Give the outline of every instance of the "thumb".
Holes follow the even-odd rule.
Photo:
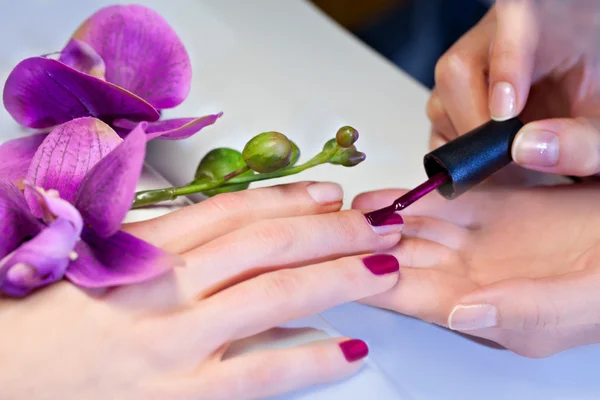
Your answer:
[[[521,337],[525,334],[539,333],[533,343],[529,342],[525,345],[533,348],[521,349],[522,353],[535,354],[546,354],[555,352],[557,348],[564,348],[598,341],[598,329],[590,332],[590,328],[600,323],[600,296],[596,295],[600,287],[600,277],[585,270],[550,278],[527,279],[523,278],[505,280],[485,286],[463,297],[453,309],[448,318],[448,328],[453,329],[496,341],[516,348],[515,337]],[[596,336],[590,341],[590,333]]]
[[[574,176],[587,176],[600,173],[600,120],[583,118],[565,119],[551,119],[532,122],[524,126],[516,136],[512,146],[512,158],[518,164],[526,168],[542,172]]]
[[[530,0],[498,0],[495,7],[496,17],[496,32],[490,55],[490,73],[489,77],[490,91],[489,105],[492,119],[500,121],[512,118],[520,114],[525,106],[531,85],[539,34],[534,11],[534,3]]]

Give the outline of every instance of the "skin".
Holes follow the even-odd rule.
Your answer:
[[[240,339],[263,333],[277,336],[286,334],[283,328],[272,329],[287,321],[313,314],[342,303],[374,295],[392,288],[400,277],[397,271],[379,275],[372,273],[363,261],[369,254],[389,249],[400,241],[401,224],[374,229],[369,226],[361,213],[355,210],[340,212],[343,192],[338,185],[329,183],[300,183],[218,195],[206,201],[152,220],[125,226],[127,231],[181,256],[187,265],[148,283],[88,294],[65,281],[47,287],[24,299],[0,299],[0,353],[3,361],[0,367],[0,385],[5,398],[52,399],[233,399],[263,398],[309,385],[340,379],[357,371],[363,362],[346,359],[339,344],[349,338],[335,338],[292,348],[264,350],[223,358],[229,345]]]
[[[566,175],[586,176],[600,172],[600,100],[600,61],[597,50],[600,38],[600,26],[593,21],[600,16],[600,3],[593,0],[575,0],[567,2],[559,0],[499,0],[480,22],[454,44],[438,61],[435,72],[435,86],[427,105],[427,114],[432,124],[430,147],[435,148],[493,118],[500,120],[518,115],[526,124],[514,141],[512,152],[516,163],[526,168],[538,171]],[[557,160],[551,165],[542,162],[538,154],[544,151],[523,139],[529,134],[541,131],[551,132],[557,138]],[[513,112],[504,115],[494,90],[497,83],[511,84],[515,95]]]
[[[478,337],[491,340],[521,355],[535,358],[546,357],[572,347],[600,342],[600,299],[597,294],[600,287],[600,241],[598,204],[600,185],[588,183],[570,187],[549,187],[513,190],[501,189],[483,189],[468,193],[452,201],[445,200],[435,191],[403,211],[405,226],[401,243],[390,252],[398,258],[402,267],[402,278],[391,291],[362,300],[367,304],[392,310]],[[465,329],[453,323],[451,315],[457,308],[479,306],[495,306],[496,320],[488,326],[474,327],[476,320],[467,320],[469,328]],[[360,209],[375,209],[386,205],[406,191],[400,189],[362,194],[355,199],[353,207]]]
[[[598,200],[600,186],[589,184],[525,189],[517,185],[506,185],[507,179],[517,182],[522,169],[508,168],[479,188],[452,201],[443,200],[437,193],[432,193],[404,211],[406,224],[403,241],[393,252],[405,267],[402,280],[391,291],[363,300],[369,304],[393,310],[498,343],[519,354],[529,357],[545,357],[572,347],[600,342],[600,302],[597,295],[600,285],[600,246]],[[600,66],[597,52],[600,26],[594,22],[600,14],[600,3],[592,0],[559,1],[498,0],[495,6],[439,60],[435,70],[436,84],[427,106],[427,114],[432,124],[431,147],[435,148],[489,120],[501,120],[518,115],[526,124],[516,137],[512,150],[514,161],[526,169],[557,174],[587,176],[600,172]],[[367,210],[384,207],[406,191],[401,190],[366,193],[356,198],[352,207]],[[494,92],[495,84],[504,82],[512,86],[515,97],[512,109],[503,106]],[[530,140],[541,131],[550,132],[556,139],[554,150]],[[555,155],[555,163],[548,166],[549,155]]]

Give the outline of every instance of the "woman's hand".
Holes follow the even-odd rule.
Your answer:
[[[435,77],[436,85],[427,106],[427,114],[432,123],[431,147],[435,148],[493,118],[503,120],[519,115],[527,123],[513,142],[512,154],[516,163],[529,169],[543,172],[579,176],[587,176],[600,172],[600,55],[598,51],[600,42],[600,2],[593,0],[543,0],[498,0],[495,5],[478,24],[452,46],[436,65]]]
[[[243,399],[269,396],[309,385],[338,379],[356,372],[368,350],[364,342],[342,338],[322,341],[299,347],[261,351],[223,359],[230,342],[260,333],[287,321],[316,313],[336,305],[374,295],[392,288],[398,280],[398,262],[393,256],[368,254],[390,248],[399,242],[402,224],[399,218],[375,232],[358,211],[339,212],[342,202],[342,191],[338,185],[327,183],[302,183],[221,195],[157,219],[126,226],[129,232],[181,256],[187,265],[161,278],[142,285],[118,288],[104,293],[87,294],[66,282],[55,284],[22,300],[1,299],[0,304],[0,383],[3,398],[52,399]]]
[[[392,290],[366,299],[365,303],[389,309],[496,342],[517,353],[530,357],[544,357],[572,347],[600,342],[600,221],[600,185],[579,184],[572,187],[549,187],[508,191],[503,190],[470,192],[453,201],[446,200],[436,193],[430,194],[404,211],[405,224],[402,241],[392,252],[403,267],[402,278]],[[405,191],[391,190],[364,194],[355,199],[353,207],[368,210],[388,205]]]

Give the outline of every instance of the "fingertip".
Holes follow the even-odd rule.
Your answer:
[[[344,339],[346,340],[339,341],[338,345],[342,353],[345,360],[349,363],[356,363],[364,360],[368,356],[369,352],[369,348],[366,342],[362,340],[358,339]]]
[[[500,81],[502,82],[497,82],[493,85],[489,103],[491,118],[496,121],[505,121],[516,116],[518,112],[517,98],[514,86],[508,82]]]
[[[331,182],[314,182],[316,183],[311,183],[306,186],[306,190],[309,195],[317,204],[322,205],[330,205],[343,202],[343,189],[339,184]]]
[[[515,117],[522,112],[526,104],[533,78],[535,56],[538,43],[538,30],[534,8],[527,2],[500,2],[496,8],[496,31],[490,53],[489,79],[490,83],[489,102],[489,111],[493,120],[502,121]]]

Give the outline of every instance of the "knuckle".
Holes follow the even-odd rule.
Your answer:
[[[366,230],[368,227],[364,215],[360,212],[356,210],[350,210],[344,212],[338,213],[336,223],[336,230],[341,238],[346,242],[351,244],[356,243],[360,240],[365,237],[365,232],[371,237],[377,237],[371,229]]]
[[[353,288],[352,290],[359,288],[364,285],[365,281],[365,276],[360,269],[354,267],[357,259],[351,258],[343,258],[337,260],[336,263],[338,263],[338,275],[340,279],[345,284],[341,286],[349,288]]]
[[[284,299],[292,299],[296,293],[300,292],[302,287],[305,285],[305,281],[302,277],[302,275],[293,270],[287,269],[279,270],[265,275],[260,286],[260,290],[265,297],[272,300],[281,301]]]
[[[264,221],[255,225],[253,235],[259,243],[260,248],[267,250],[271,254],[287,252],[292,250],[296,242],[296,233],[292,226],[288,222],[272,220],[270,221]]]
[[[311,367],[316,369],[321,380],[325,380],[336,372],[339,358],[339,355],[322,346],[315,346],[315,347],[307,349],[309,353],[309,360],[312,365]]]
[[[434,72],[434,78],[437,85],[446,88],[451,86],[455,86],[457,81],[464,81],[463,77],[470,71],[472,62],[471,62],[470,57],[454,51],[449,51],[440,58],[436,64]]]
[[[538,331],[549,330],[557,328],[559,322],[558,317],[558,312],[554,306],[547,304],[541,304],[535,301],[529,301],[521,308],[522,312],[521,319],[522,323],[520,328],[525,331]]]
[[[230,214],[232,210],[241,211],[250,211],[250,204],[245,193],[243,192],[233,193],[225,193],[219,194],[207,200],[208,205],[212,211],[223,214]]]
[[[426,113],[427,117],[431,122],[435,123],[445,118],[445,111],[438,95],[434,93],[430,97],[427,103],[426,108]]]
[[[262,388],[271,386],[276,383],[285,381],[286,377],[286,368],[272,368],[270,364],[266,363],[257,363],[252,368],[248,368],[245,382],[247,382],[248,386]]]

